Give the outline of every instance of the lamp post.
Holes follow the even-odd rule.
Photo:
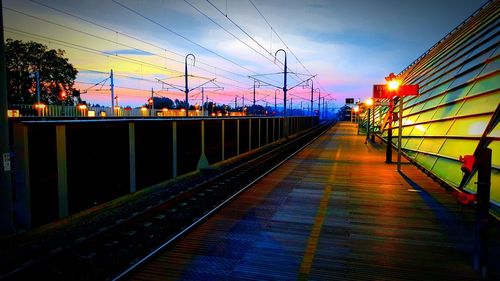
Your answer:
[[[393,120],[394,102],[391,96],[390,101],[390,119],[387,145],[386,160],[387,164],[392,162],[392,124]],[[400,82],[392,72],[387,78],[386,76],[387,85],[389,92],[397,92],[400,86]],[[398,131],[398,166],[397,168],[400,172],[400,163],[401,157],[400,159],[401,137],[401,131]],[[401,112],[398,112],[399,128],[401,128]],[[400,97],[398,100],[401,109],[402,106],[402,100]],[[388,161],[388,155],[390,156],[389,161]]]
[[[276,62],[276,57],[278,52],[281,51],[283,52],[285,56],[284,65],[284,86],[283,84],[284,101],[283,105],[284,107],[284,137],[287,137],[288,135],[288,121],[286,117],[287,113],[286,111],[286,107],[287,99],[286,101],[287,87],[287,55],[285,50],[281,49],[280,49],[276,51],[275,56],[275,60]]]
[[[321,92],[320,88],[316,88],[314,91],[314,92],[318,92],[318,117],[322,116],[320,114],[320,104],[321,96]]]
[[[188,117],[189,115],[189,105],[188,96],[189,92],[188,83],[188,77],[187,58],[190,56],[194,57],[193,58],[193,66],[195,62],[195,57],[194,55],[190,53],[185,56],[185,102],[186,106],[185,117]]]
[[[365,102],[366,107],[368,108],[367,115],[366,134],[366,136],[365,145],[367,142],[370,138],[370,121],[371,107],[373,104],[373,100],[371,99],[367,99]]]
[[[359,128],[358,119],[359,105],[355,105],[353,109],[354,109],[354,121],[356,125],[357,129],[357,134],[359,134]],[[351,113],[352,115],[352,112]]]
[[[375,141],[375,103],[372,99],[372,113],[371,111],[372,117],[372,125],[371,140],[373,144]]]
[[[113,71],[111,68],[110,73],[110,82],[111,100],[111,115],[114,116],[114,78]]]
[[[386,163],[392,163],[392,130],[393,116],[394,104],[393,97],[392,94],[389,98],[389,112],[388,123],[389,125],[387,138],[386,157]],[[399,88],[400,84],[399,80],[397,80],[395,75],[392,73],[387,77],[384,79],[388,82],[387,85],[388,91],[394,93],[395,91],[396,93]],[[398,171],[400,167],[398,165]]]
[[[254,79],[253,88],[253,101],[252,114],[256,115],[255,114],[255,110],[256,98],[256,83],[258,81]]]

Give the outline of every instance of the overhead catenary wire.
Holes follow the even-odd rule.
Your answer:
[[[226,14],[222,11],[215,5],[209,0],[206,0],[210,5],[226,18],[249,38],[254,42],[262,49],[267,53],[274,59],[276,59],[283,67],[284,65],[285,64],[278,59],[274,58],[276,57],[270,52],[268,52],[266,48],[261,44],[252,36]],[[289,72],[292,73],[290,68],[287,69],[291,71]],[[298,80],[294,78],[296,81],[300,81]]]
[[[313,76],[313,75],[305,66],[295,54],[284,41],[278,33],[272,26],[265,16],[263,14],[258,8],[252,0],[248,0],[257,11],[267,24],[271,30],[284,45],[290,52],[304,69],[309,75]],[[325,90],[323,86],[321,84],[319,80],[314,78],[312,79],[315,79],[319,86],[323,91]]]
[[[153,63],[143,61],[125,56],[121,56],[111,51],[102,50],[52,38],[49,37],[15,29],[9,30],[12,32],[24,33],[24,35],[33,38],[41,38],[51,43],[54,43],[81,51],[89,52],[107,57],[113,59],[121,60],[136,64],[167,71],[179,73],[180,74],[182,72],[163,66],[159,66]],[[128,45],[121,42],[114,41],[91,33],[67,26],[64,26],[55,22],[21,12],[24,15],[64,28],[103,40],[112,43],[139,51],[147,52],[155,56],[173,61],[177,63],[182,63],[182,61],[158,54],[153,51],[145,51],[142,49],[133,45]],[[91,23],[106,29],[133,39],[138,41],[155,47],[162,51],[173,53],[177,56],[182,56],[182,55],[169,51],[163,47],[156,45],[135,37],[127,35],[123,33],[83,18],[77,15],[69,14],[75,17],[86,22]],[[120,76],[125,78],[136,79],[141,81],[154,82],[154,80],[124,75],[118,75],[118,72],[115,76]],[[242,89],[246,89],[247,88],[218,80],[220,84],[228,85]],[[32,2],[51,9],[54,8],[42,3],[35,0],[29,0]],[[221,76],[221,78],[238,83],[245,84],[240,81],[235,80],[228,77]],[[247,75],[228,71],[228,73],[239,75],[239,77],[247,77]],[[206,64],[209,66],[222,71],[226,70]],[[13,9],[7,8],[14,12],[20,12]],[[67,14],[67,12],[57,9],[60,12]],[[209,72],[208,70],[195,66],[200,69]],[[120,2],[113,0],[115,4]],[[165,27],[160,24],[163,29]]]
[[[260,52],[238,37],[233,33],[228,30],[213,19],[205,13],[199,9],[187,0],[184,0],[188,5],[204,16],[208,19],[213,23],[237,40],[267,60],[272,61],[270,62],[274,63],[272,59],[265,55]]]
[[[56,43],[62,46],[69,48],[75,49],[80,51],[89,52],[94,54],[103,56],[119,60],[137,64],[138,65],[143,65],[160,70],[169,70],[168,68],[143,61],[111,53],[112,52],[100,50],[77,44],[72,43],[65,41],[41,35],[35,34],[28,32],[5,26],[5,31],[19,34],[40,40],[46,41],[50,43]],[[247,89],[241,86],[230,83],[219,81],[220,83],[242,89]],[[157,81],[142,78],[129,76],[128,78],[153,82]],[[233,81],[232,79],[222,76],[222,78]],[[202,76],[191,76],[194,77],[202,78]],[[177,73],[181,73],[183,72],[173,70]],[[242,82],[234,80],[234,82],[240,83]],[[80,67],[77,68],[81,69]]]
[[[51,24],[76,32],[102,40],[113,43],[142,52],[151,54],[151,55],[166,59],[172,60],[179,63],[184,64],[184,62],[176,60],[160,55],[138,48],[125,44],[115,42],[112,40],[99,36],[83,31],[60,24],[32,15],[6,7],[4,9],[14,12]],[[226,76],[218,75],[218,76],[231,81],[238,83],[244,83],[244,82],[233,79]],[[200,67],[196,67],[207,72],[213,74],[217,75],[217,73],[211,71]],[[175,72],[181,73],[180,71],[164,67],[166,69],[170,71]],[[230,73],[235,74],[241,77],[247,77],[242,74],[232,72]],[[107,55],[113,55],[112,53],[107,53]],[[118,56],[115,52],[114,56]]]
[[[257,74],[255,71],[248,68],[220,54],[201,45],[181,34],[147,16],[128,6],[116,0],[111,0],[115,3],[123,8],[156,25],[185,40],[197,46],[202,49],[219,57],[247,71],[252,73]]]
[[[162,51],[170,53],[180,57],[184,58],[185,55],[169,50],[163,47],[156,44],[152,43],[131,35],[127,34],[117,30],[92,21],[71,13],[38,1],[34,0],[29,0],[29,1],[58,12],[65,15],[78,19],[87,23],[101,28],[115,33],[137,41],[156,48]],[[202,61],[198,61],[198,64],[201,64],[211,68],[235,75],[235,76],[246,77],[245,75],[228,70],[206,63]],[[217,74],[206,69],[199,67],[201,66],[196,65],[196,67],[203,70],[213,74]],[[165,56],[164,58],[171,59]],[[177,62],[177,60],[170,59]],[[180,63],[184,63],[181,60]]]

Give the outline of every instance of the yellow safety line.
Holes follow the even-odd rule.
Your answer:
[[[329,184],[324,190],[324,192],[320,202],[320,204],[311,233],[308,240],[308,244],[303,258],[301,264],[299,272],[298,280],[308,280],[312,265],[312,263],[316,250],[321,230],[327,211],[328,203],[332,189],[332,188]]]
[[[319,239],[321,231],[327,211],[329,198],[332,191],[332,187],[329,183],[324,190],[320,203],[313,227],[310,234],[306,250],[300,266],[298,280],[308,280],[317,246]],[[335,172],[337,165],[337,161],[339,158],[341,150],[341,147],[338,147],[337,152],[335,156],[335,160],[330,173],[329,182],[331,182],[335,176],[334,172]]]

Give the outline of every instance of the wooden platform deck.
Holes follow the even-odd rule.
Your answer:
[[[473,222],[473,210],[459,206],[449,193],[409,163],[403,164],[402,173],[397,173],[395,164],[385,164],[385,147],[379,144],[364,144],[365,137],[357,134],[355,124],[340,122],[312,144],[236,199],[221,211],[133,276],[131,280],[477,280],[472,268]]]

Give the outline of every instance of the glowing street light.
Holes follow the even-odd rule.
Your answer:
[[[393,92],[398,90],[401,84],[401,81],[397,79],[397,77],[393,74],[395,73],[390,73],[388,77],[385,77],[385,79],[387,82],[387,86],[388,90]]]

